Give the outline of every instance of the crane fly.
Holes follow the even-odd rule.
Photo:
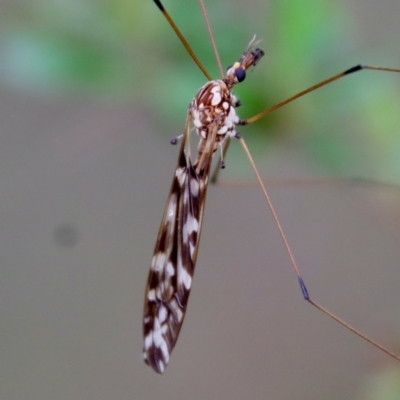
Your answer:
[[[312,305],[363,339],[399,361],[399,357],[350,325],[311,299],[277,215],[245,142],[236,131],[236,127],[250,124],[304,95],[353,73],[366,69],[377,71],[400,72],[400,69],[362,65],[355,66],[316,84],[300,92],[246,120],[239,118],[236,109],[242,104],[232,93],[233,86],[245,80],[247,70],[256,66],[265,53],[258,45],[255,35],[238,60],[231,65],[221,79],[213,80],[196,56],[184,37],[159,0],[153,0],[168,22],[192,58],[208,80],[199,90],[189,105],[183,134],[170,142],[175,145],[181,138],[178,162],[159,231],[146,287],[143,326],[144,340],[143,355],[144,361],[158,373],[163,373],[169,361],[171,353],[176,343],[185,315],[197,257],[205,203],[213,154],[220,150],[220,167],[224,168],[223,158],[229,139],[239,140],[252,166],[265,197],[298,280],[304,299]],[[190,152],[190,137],[192,126],[199,137],[197,156],[193,161]],[[222,70],[203,0],[200,1],[219,66]]]

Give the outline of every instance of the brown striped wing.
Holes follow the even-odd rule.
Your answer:
[[[163,373],[176,342],[184,319],[194,271],[197,255],[209,173],[213,151],[213,142],[216,136],[216,128],[211,132],[210,137],[200,158],[192,165],[187,147],[190,120],[188,116],[180,150],[177,168],[173,180],[169,196],[160,228],[148,279],[145,298],[143,330],[144,334],[144,344],[143,353],[144,361],[159,373]]]

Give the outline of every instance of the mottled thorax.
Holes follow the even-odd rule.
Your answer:
[[[239,118],[236,113],[235,108],[238,102],[236,98],[228,89],[224,81],[220,80],[214,80],[206,83],[199,91],[191,103],[189,107],[190,114],[197,132],[201,139],[199,145],[201,149],[202,140],[207,140],[209,133],[210,125],[217,125],[217,135],[213,150],[215,151],[228,135],[230,138],[236,134],[235,125],[239,122]]]

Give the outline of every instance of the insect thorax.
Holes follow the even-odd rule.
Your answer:
[[[211,125],[216,122],[218,128],[216,141],[214,147],[214,151],[222,144],[227,137],[232,137],[236,135],[235,126],[240,120],[236,113],[235,108],[238,104],[238,100],[229,90],[224,81],[220,80],[214,80],[206,83],[199,91],[189,106],[189,111],[198,135],[202,139],[206,140],[208,136]]]

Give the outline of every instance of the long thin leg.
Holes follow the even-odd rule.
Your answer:
[[[340,324],[361,338],[397,360],[400,361],[400,357],[395,354],[378,343],[367,336],[344,321],[316,302],[311,299],[305,284],[300,274],[300,272],[279,219],[268,193],[245,142],[238,134],[238,138],[250,162],[259,183],[262,189],[276,225],[287,252],[290,258],[291,264],[297,276],[304,299],[315,307]]]
[[[165,9],[160,0],[153,0],[164,16],[174,31],[191,57],[206,77],[208,80],[212,80],[211,76],[209,74],[192,49],[168,13]]]
[[[374,179],[351,177],[328,177],[326,178],[302,178],[267,180],[263,180],[264,185],[268,187],[297,187],[328,186],[347,187],[345,186],[370,187],[382,187],[389,190],[400,191],[400,185],[395,183],[384,182]],[[219,182],[219,184],[224,186],[247,187],[258,186],[260,182],[246,180],[240,181],[236,180],[232,181],[224,181]]]
[[[357,65],[343,72],[333,76],[314,85],[308,88],[269,108],[250,118],[241,121],[240,124],[243,125],[250,124],[280,108],[293,101],[309,93],[329,84],[346,76],[352,73],[367,69],[371,70],[375,70],[400,73],[400,69],[389,68],[385,67],[380,67],[365,65]]]
[[[199,0],[202,10],[202,11],[206,24],[209,35],[212,45],[219,70],[221,78],[225,77],[224,76],[224,72],[218,50],[213,32],[211,26],[210,20],[208,16],[207,10],[204,3],[204,0]]]

